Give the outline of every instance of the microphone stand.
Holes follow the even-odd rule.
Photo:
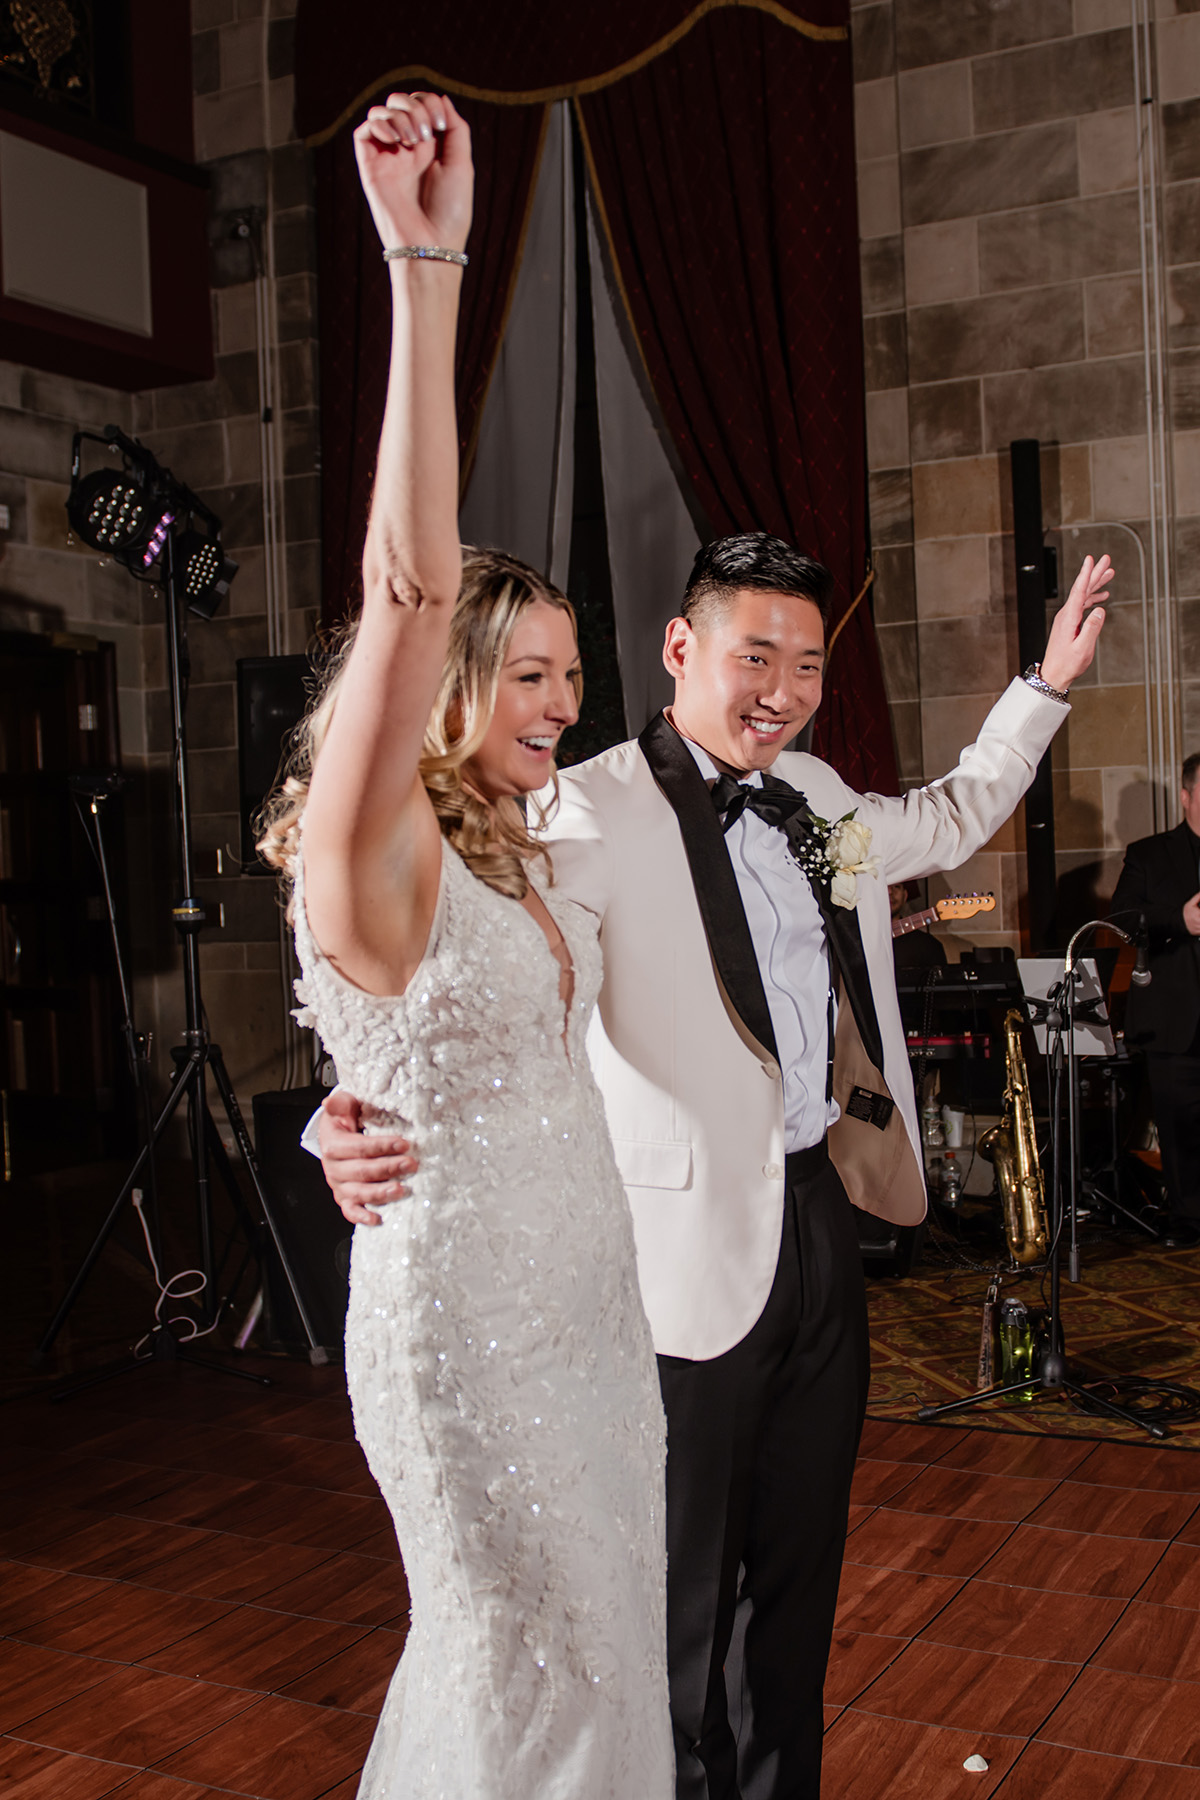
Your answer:
[[[1083,1412],[1096,1411],[1104,1416],[1141,1429],[1159,1441],[1170,1435],[1166,1426],[1142,1417],[1073,1380],[1068,1373],[1061,1310],[1060,1242],[1068,1210],[1070,1219],[1069,1279],[1076,1283],[1080,1278],[1076,1199],[1079,1180],[1079,1139],[1077,1061],[1074,1029],[1079,1021],[1076,994],[1078,972],[1075,963],[1075,949],[1083,934],[1104,926],[1129,943],[1133,936],[1107,920],[1093,920],[1078,929],[1068,944],[1062,979],[1048,996],[1046,1018],[1048,1029],[1047,1054],[1052,1068],[1053,1172],[1050,1197],[1049,1302],[1047,1339],[1029,1376],[1015,1382],[998,1384],[955,1401],[919,1408],[916,1417],[925,1422],[968,1411],[991,1400],[1030,1397],[1039,1391],[1073,1400]],[[1059,1090],[1064,1061],[1064,1035],[1067,1088],[1067,1183],[1065,1200],[1058,1126],[1061,1107]],[[1055,1036],[1051,1051],[1050,1032]]]

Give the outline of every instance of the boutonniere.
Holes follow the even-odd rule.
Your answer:
[[[792,848],[796,861],[813,883],[828,889],[831,903],[852,911],[858,902],[857,877],[866,874],[877,876],[880,865],[880,856],[869,854],[872,837],[871,828],[857,819],[853,810],[832,822],[811,814],[807,815],[800,830],[793,835]]]

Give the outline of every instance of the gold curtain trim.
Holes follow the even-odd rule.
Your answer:
[[[601,90],[635,73],[676,45],[705,17],[714,12],[734,8],[764,13],[792,31],[817,42],[843,42],[849,37],[847,27],[821,26],[795,16],[776,0],[701,0],[683,21],[647,49],[607,72],[573,83],[527,91],[494,90],[458,82],[422,64],[408,65],[386,72],[356,96],[331,125],[305,139],[310,148],[321,148],[383,88],[397,90],[414,81],[428,82],[435,91],[447,91],[459,97],[500,105],[537,105],[581,97]]]
[[[828,666],[835,645],[841,633],[872,585],[875,579],[875,570],[871,569],[852,603],[836,625],[826,648],[826,665]]]

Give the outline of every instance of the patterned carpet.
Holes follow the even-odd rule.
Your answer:
[[[1141,1379],[1167,1381],[1200,1390],[1200,1249],[1160,1251],[1145,1236],[1093,1229],[1082,1240],[1082,1281],[1074,1285],[1062,1279],[1064,1334],[1071,1376],[1119,1400],[1103,1383]],[[867,1283],[873,1365],[868,1414],[880,1420],[913,1419],[919,1407],[962,1397],[975,1389],[984,1296],[1000,1253],[992,1244],[973,1242],[969,1219],[957,1241],[935,1222],[913,1273],[901,1279],[874,1277]],[[1085,1413],[1060,1397],[1039,1394],[1032,1402],[989,1402],[967,1414],[952,1415],[947,1423],[1028,1432],[1150,1441],[1145,1430]],[[1030,1306],[1043,1305],[1043,1274],[1005,1275],[1003,1294],[1016,1294]],[[1178,1424],[1167,1418],[1171,1439],[1178,1446],[1200,1449],[1200,1419]]]

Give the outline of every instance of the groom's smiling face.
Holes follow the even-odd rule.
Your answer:
[[[779,592],[743,588],[722,606],[691,623],[677,617],[667,628],[663,662],[675,681],[675,699],[669,714],[677,730],[706,750],[720,766],[736,774],[769,768],[785,745],[804,727],[820,703],[824,665],[824,631],[820,610],[811,600]]]

